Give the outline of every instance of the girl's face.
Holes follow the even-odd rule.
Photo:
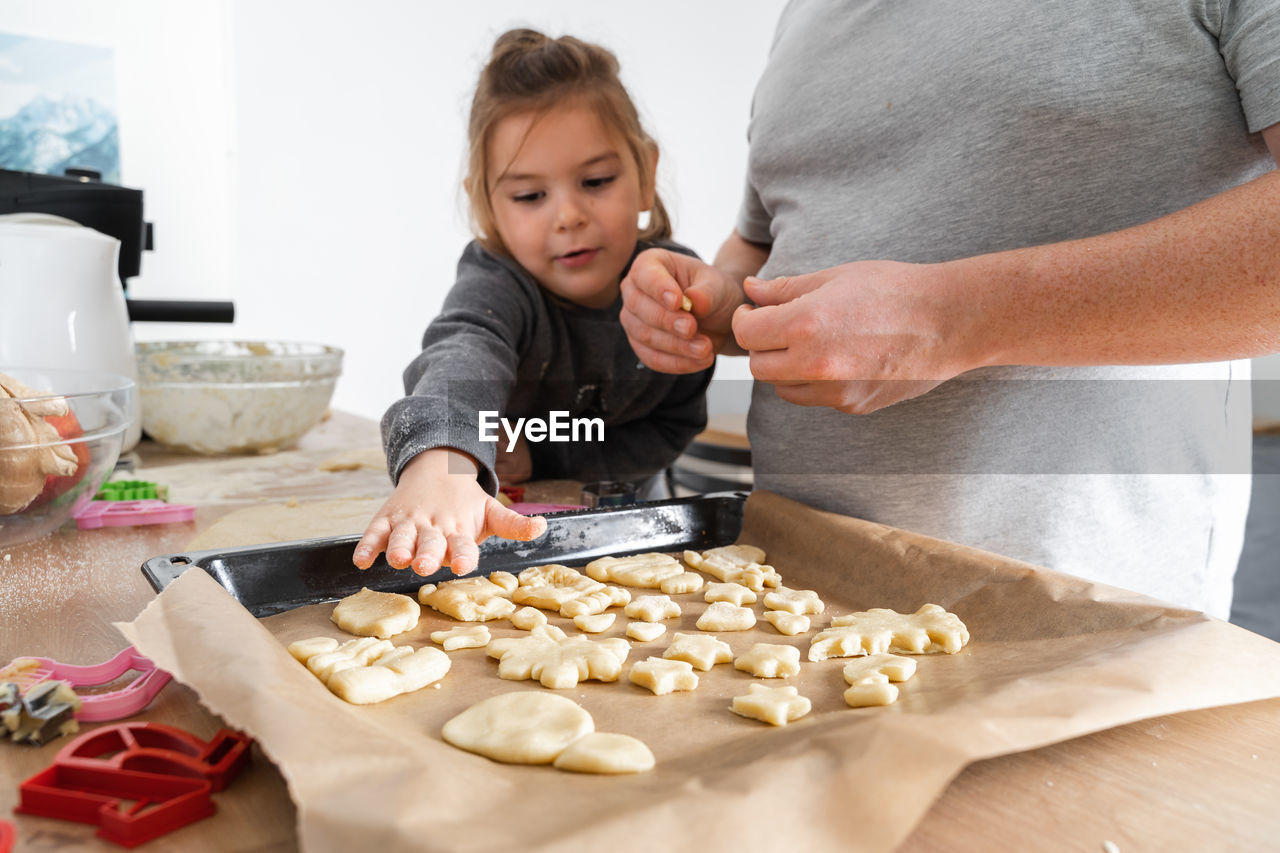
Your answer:
[[[513,258],[548,291],[575,304],[598,309],[609,305],[617,298],[621,276],[637,242],[639,213],[652,207],[653,191],[643,192],[638,167],[628,149],[609,133],[594,110],[570,102],[543,112],[520,112],[504,118],[495,126],[485,155],[498,176],[489,192],[497,231]],[[647,186],[654,186],[651,173]]]

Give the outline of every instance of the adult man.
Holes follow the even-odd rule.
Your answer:
[[[706,366],[716,351],[749,353],[756,382],[749,424],[756,484],[818,506],[977,546],[1226,616],[1248,500],[1248,357],[1280,350],[1280,173],[1280,5],[1271,0],[1144,0],[1048,5],[989,0],[979,4],[795,2],[785,9],[754,101],[747,192],[736,229],[710,267],[656,252],[639,258],[625,284],[622,320],[638,355],[651,367],[676,373]],[[680,290],[691,299],[693,318],[678,310]]]

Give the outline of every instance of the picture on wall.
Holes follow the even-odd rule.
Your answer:
[[[0,33],[0,168],[62,176],[67,168],[89,169],[100,173],[103,181],[117,184],[120,180],[120,162],[112,48]]]

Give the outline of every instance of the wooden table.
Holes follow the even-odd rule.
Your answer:
[[[901,848],[907,851],[1053,850],[1098,853],[1109,840],[1122,851],[1276,850],[1280,836],[1280,703],[1280,699],[1168,716],[1116,728],[1053,746],[972,764],[957,777]],[[337,412],[305,437],[296,449],[266,457],[201,458],[171,454],[145,441],[138,449],[137,479],[167,478],[175,501],[198,504],[197,520],[186,524],[79,531],[66,528],[44,539],[0,551],[0,662],[28,653],[72,663],[97,663],[117,653],[126,644],[110,623],[132,620],[154,595],[138,568],[151,555],[179,552],[198,533],[229,512],[259,502],[385,495],[391,491],[385,473],[371,467],[325,472],[321,466],[348,451],[378,446],[377,423]],[[296,850],[293,807],[281,776],[255,747],[254,765],[227,790],[217,795],[218,815],[145,845],[148,851]],[[0,817],[16,824],[19,850],[120,850],[95,838],[90,826],[12,814],[18,783],[51,762],[65,738],[38,749],[0,743]],[[140,718],[175,725],[207,739],[222,725],[184,686],[172,682]],[[540,494],[535,487],[525,500],[564,502],[563,494]]]

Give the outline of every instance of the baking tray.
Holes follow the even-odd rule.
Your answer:
[[[346,535],[242,547],[192,551],[154,557],[144,562],[141,570],[154,590],[160,592],[183,572],[197,567],[205,571],[256,617],[264,617],[303,606],[342,598],[364,587],[381,591],[414,592],[423,584],[455,578],[447,569],[426,577],[388,567],[382,554],[369,570],[356,570],[350,559],[359,535]],[[570,511],[547,515],[548,531],[535,542],[520,542],[491,537],[480,545],[480,575],[496,571],[516,572],[533,565],[552,563],[580,564],[599,557],[651,551],[666,552],[714,547],[734,542],[741,531],[746,492],[724,492],[621,507]]]

